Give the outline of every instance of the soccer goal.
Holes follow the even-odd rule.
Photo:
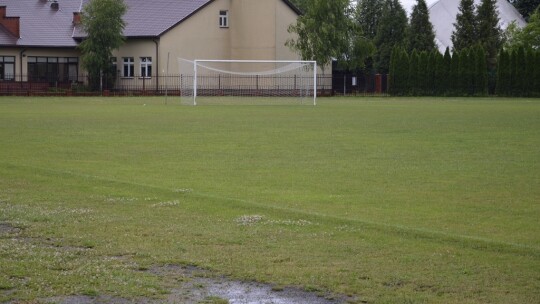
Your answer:
[[[288,103],[299,104],[311,104],[316,105],[317,91],[317,65],[315,61],[281,61],[259,60],[197,60],[191,61],[179,58],[179,66],[181,81],[181,95],[182,103],[195,105],[200,104],[284,104]]]

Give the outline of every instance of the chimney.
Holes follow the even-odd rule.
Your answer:
[[[9,32],[15,36],[15,37],[20,38],[20,17],[6,17],[7,13],[7,7],[5,6],[0,6],[0,24],[4,26]]]
[[[59,2],[58,4],[57,0],[53,0],[53,2],[51,4],[51,9],[55,10],[59,10]]]
[[[72,21],[74,25],[77,25],[81,23],[81,16],[80,12],[73,12],[73,21]]]

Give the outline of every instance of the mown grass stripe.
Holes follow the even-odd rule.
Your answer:
[[[267,204],[255,201],[217,195],[198,191],[194,189],[182,195],[184,197],[189,196],[236,203],[246,206],[254,206],[258,208],[302,215],[334,221],[358,224],[370,229],[394,233],[402,237],[413,238],[418,238],[432,242],[451,244],[467,248],[486,251],[516,254],[540,258],[540,248],[523,244],[506,242],[475,236],[455,234],[422,228],[412,227],[376,222],[360,219],[355,219],[340,217],[322,213]],[[96,180],[102,182],[113,183],[124,186],[134,187],[142,187],[160,191],[167,195],[174,192],[175,189],[170,189],[154,185],[144,184],[75,172],[71,171],[64,171],[41,167],[17,164],[12,164],[3,162],[3,166],[14,168],[23,168],[37,170],[62,177],[69,176]]]

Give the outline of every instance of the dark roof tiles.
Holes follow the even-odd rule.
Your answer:
[[[74,47],[78,44],[72,37],[73,29],[72,20],[73,12],[79,11],[82,0],[58,0],[59,6],[58,10],[51,8],[51,2],[44,0],[0,0],[0,6],[7,6],[6,12],[8,17],[20,17],[20,38],[13,42],[9,43],[9,39],[5,33],[0,32],[0,45],[33,46]]]
[[[128,9],[124,17],[126,24],[124,32],[124,36],[129,37],[158,37],[169,29],[185,19],[204,6],[214,0],[154,0],[150,1],[146,0],[123,0],[128,7]],[[85,33],[78,26],[73,35],[74,38],[85,38]],[[90,0],[84,0],[85,4]]]
[[[128,5],[129,9],[125,16],[127,24],[125,30],[125,36],[158,36],[185,19],[211,1],[207,0],[162,0],[158,1],[136,0],[125,0],[125,3]]]
[[[73,25],[73,12],[80,12],[82,8],[89,0],[57,0],[59,6],[58,10],[51,8],[51,0],[0,0],[0,6],[7,6],[7,16],[20,17],[20,39],[14,39],[8,31],[0,29],[0,45],[37,47],[41,46],[48,47],[74,47],[78,45],[78,40],[84,38],[85,34],[80,25]],[[158,37],[196,12],[214,0],[124,0],[128,8],[124,18],[126,25],[123,36],[130,37]],[[297,13],[300,12],[287,0],[282,0]]]

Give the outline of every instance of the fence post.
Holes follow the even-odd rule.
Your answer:
[[[376,74],[375,77],[375,93],[377,94],[381,94],[382,92],[382,75],[380,74]]]

